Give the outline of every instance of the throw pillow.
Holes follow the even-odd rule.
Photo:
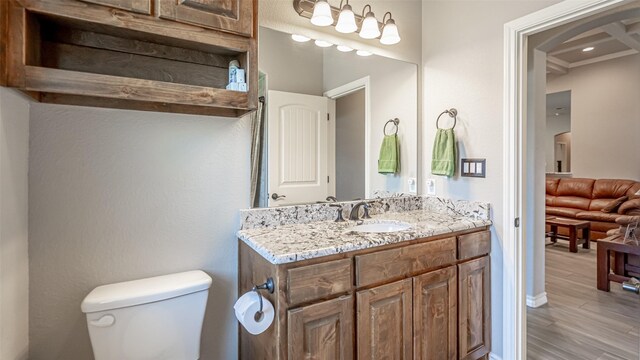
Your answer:
[[[640,213],[640,198],[634,198],[623,203],[618,209],[618,214],[625,215],[636,215],[634,214]]]
[[[616,212],[621,205],[628,199],[628,196],[623,196],[614,200],[613,200],[606,205],[601,211],[605,213],[609,213]]]

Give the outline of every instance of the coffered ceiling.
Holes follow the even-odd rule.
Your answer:
[[[561,44],[548,53],[547,58],[547,73],[558,74],[566,74],[573,68],[608,60],[640,53],[640,18],[611,23],[601,27],[583,33]],[[584,51],[589,48],[593,48],[591,51]]]

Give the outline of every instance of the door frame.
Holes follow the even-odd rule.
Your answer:
[[[503,53],[504,75],[503,92],[503,220],[504,227],[503,242],[503,319],[502,328],[503,340],[502,359],[526,359],[526,290],[525,286],[526,266],[526,234],[529,226],[534,226],[525,222],[528,209],[526,199],[527,190],[533,189],[533,184],[527,184],[526,158],[527,94],[533,84],[527,84],[528,36],[586,17],[594,15],[629,2],[629,0],[585,0],[581,1],[564,1],[504,24]]]
[[[365,153],[365,198],[370,198],[371,196],[370,190],[371,176],[370,172],[371,168],[370,164],[371,158],[370,150],[371,124],[371,104],[370,97],[371,93],[370,76],[365,76],[365,77],[358,79],[330,90],[324,92],[324,96],[334,100],[352,93],[359,90],[364,89],[365,93]]]

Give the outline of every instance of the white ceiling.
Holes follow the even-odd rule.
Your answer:
[[[547,54],[547,72],[554,74],[566,74],[573,68],[608,60],[640,53],[640,18],[616,22],[585,32],[557,46]],[[589,47],[594,47],[592,51],[584,52],[583,49]]]

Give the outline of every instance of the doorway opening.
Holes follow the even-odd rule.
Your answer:
[[[509,224],[505,230],[506,241],[503,245],[504,278],[503,289],[503,330],[504,338],[503,358],[522,359],[527,356],[526,329],[526,303],[538,299],[527,297],[529,287],[541,281],[531,277],[537,273],[531,272],[532,260],[540,257],[540,239],[544,238],[545,210],[545,200],[544,159],[535,155],[537,137],[545,128],[536,127],[536,119],[544,118],[545,90],[544,92],[546,55],[548,50],[594,27],[621,20],[629,16],[622,11],[640,12],[640,3],[614,0],[594,0],[581,2],[563,2],[511,22],[505,25],[504,144],[505,153],[504,174],[504,223]],[[546,42],[536,43],[533,36],[551,28],[559,35]],[[544,285],[544,271],[542,271],[542,282]],[[543,248],[541,258],[545,259]]]

